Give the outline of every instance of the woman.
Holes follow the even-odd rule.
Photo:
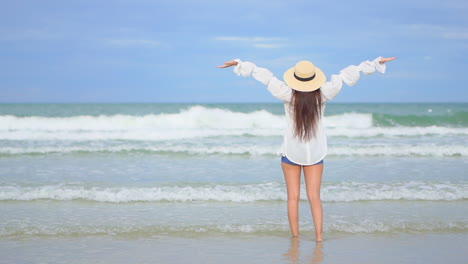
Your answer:
[[[238,59],[224,63],[220,68],[235,66],[234,72],[245,77],[252,76],[265,85],[272,95],[284,102],[285,113],[287,124],[282,147],[282,167],[287,187],[288,207],[288,217],[293,238],[299,236],[298,212],[300,193],[301,170],[303,170],[306,183],[306,190],[314,221],[316,236],[316,241],[323,241],[322,231],[323,225],[323,210],[320,196],[320,192],[323,169],[323,161],[327,152],[327,142],[322,121],[326,102],[333,99],[340,91],[344,83],[350,86],[355,85],[360,78],[361,71],[368,75],[374,73],[376,69],[383,74],[386,68],[385,63],[396,59],[396,57],[385,58],[379,57],[372,61],[365,61],[357,66],[353,65],[347,67],[338,74],[331,76],[331,80],[327,82],[325,74],[310,61],[301,61],[284,73],[284,82],[278,79],[267,69],[259,67],[250,62]]]

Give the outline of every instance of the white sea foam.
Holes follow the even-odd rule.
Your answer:
[[[0,116],[0,130],[36,130],[55,131],[60,130],[64,131],[69,130],[91,130],[104,131],[125,130],[130,128],[134,129],[173,128],[177,129],[182,128],[232,128],[270,127],[275,125],[276,121],[281,121],[282,117],[270,113],[264,110],[248,113],[234,112],[227,110],[215,108],[208,108],[201,106],[194,106],[178,113],[168,114],[150,114],[141,116],[125,115],[114,115],[58,117],[41,117],[35,116],[19,117],[8,115],[4,116]]]
[[[279,223],[277,224],[223,224],[201,225],[131,225],[127,224],[103,226],[99,225],[79,225],[75,224],[63,225],[49,225],[25,224],[17,226],[0,226],[0,237],[37,236],[86,236],[101,235],[120,236],[124,235],[135,236],[171,235],[212,235],[217,233],[230,234],[289,234],[289,227],[287,223]],[[328,223],[324,227],[324,232],[331,233],[335,232],[344,233],[375,233],[416,232],[466,232],[468,228],[468,222],[464,221],[389,221],[375,219],[366,219],[360,222],[341,220],[334,220]],[[301,231],[306,232],[312,232],[314,229],[313,225],[302,225]]]
[[[90,187],[58,186],[54,185],[33,187],[5,186],[0,186],[0,201],[19,200],[24,201],[45,200],[86,200],[98,202],[124,203],[129,202],[182,202],[199,201],[232,202],[279,201],[286,199],[284,183],[271,182],[269,183],[237,185],[173,186],[147,187]],[[463,183],[437,182],[415,182],[387,183],[376,183],[342,182],[336,183],[324,182],[321,193],[323,202],[343,202],[389,200],[412,200],[445,201],[461,200],[468,199],[468,184]],[[302,199],[306,199],[305,191],[302,189]]]
[[[0,140],[117,140],[163,140],[222,136],[243,135],[247,134],[257,136],[280,136],[284,133],[285,119],[283,115],[275,115],[264,110],[249,113],[233,112],[228,110],[198,106],[194,106],[178,113],[170,114],[150,114],[141,116],[121,115],[114,115],[58,117],[41,117],[37,116],[21,117],[6,115],[0,116]],[[421,127],[378,127],[373,124],[372,114],[358,113],[347,113],[338,115],[326,116],[324,120],[328,135],[342,137],[373,137],[380,136],[389,137],[433,135],[468,135],[468,128],[444,127],[437,126]]]
[[[404,144],[382,145],[373,145],[344,146],[330,146],[328,155],[332,156],[405,156],[437,157],[464,157],[468,156],[468,148],[461,145],[440,145],[430,144],[426,145],[420,144],[415,145],[413,144]]]
[[[42,154],[60,153],[93,152],[119,153],[130,152],[143,152],[171,154],[204,155],[220,154],[221,155],[248,155],[255,156],[262,155],[273,156],[279,153],[280,142],[276,145],[263,146],[257,145],[222,145],[210,146],[174,145],[169,144],[158,146],[147,145],[143,146],[136,144],[132,145],[127,143],[115,146],[84,145],[61,146],[15,147],[0,147],[0,154],[7,155]],[[328,157],[338,156],[342,157],[369,156],[408,156],[431,157],[464,157],[468,156],[468,148],[461,145],[419,145],[407,144],[379,145],[351,145],[347,146],[337,145],[329,145]]]

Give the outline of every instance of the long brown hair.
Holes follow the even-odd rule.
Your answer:
[[[316,136],[316,131],[318,122],[322,115],[322,98],[321,89],[316,90],[311,92],[302,92],[294,90],[292,95],[291,106],[292,106],[295,124],[295,130],[294,135],[304,142]]]

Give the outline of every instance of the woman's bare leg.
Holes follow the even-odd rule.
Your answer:
[[[300,193],[301,170],[301,166],[297,165],[292,165],[281,162],[287,188],[288,206],[288,217],[292,234],[294,238],[295,237],[299,236],[299,222],[298,217]]]
[[[323,164],[318,164],[320,165],[304,166],[304,175],[305,177],[307,194],[311,209],[315,227],[316,237],[316,241],[322,241],[323,239],[322,235],[323,231],[323,211],[321,199],[320,195],[321,183],[323,171]]]

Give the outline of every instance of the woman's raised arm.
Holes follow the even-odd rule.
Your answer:
[[[227,68],[235,65],[234,71],[237,75],[241,75],[245,77],[252,76],[258,81],[267,86],[267,88],[273,96],[282,101],[289,102],[292,94],[291,88],[290,88],[282,81],[278,79],[274,76],[272,72],[265,68],[259,67],[253,63],[248,61],[242,61],[238,59],[226,62],[221,66],[216,66],[219,68]]]
[[[361,71],[368,75],[373,74],[376,70],[382,73],[385,73],[386,67],[385,63],[396,59],[398,57],[391,57],[387,58],[379,57],[371,61],[365,61],[361,63],[357,66],[352,64],[339,72],[341,73],[332,75],[330,81],[326,82],[321,88],[322,93],[324,101],[332,100],[342,90],[343,82],[350,86],[354,86],[359,80]]]

